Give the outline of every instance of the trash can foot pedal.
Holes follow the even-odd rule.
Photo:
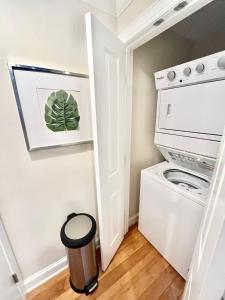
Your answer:
[[[81,294],[86,293],[84,294],[88,295],[94,292],[98,286],[98,281],[95,281],[88,285],[89,286],[84,287],[84,289],[78,289],[75,287],[74,286],[71,281],[70,279],[70,285],[73,290],[77,293]]]
[[[94,292],[98,285],[98,281],[95,281],[90,284],[85,288],[86,290],[86,295],[91,294],[93,292]]]

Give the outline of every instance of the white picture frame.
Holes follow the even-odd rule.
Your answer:
[[[10,65],[9,69],[15,96],[18,110],[28,152],[38,150],[90,142],[92,141],[91,114],[91,109],[89,83],[89,79],[88,75],[61,71],[56,70],[24,65]]]

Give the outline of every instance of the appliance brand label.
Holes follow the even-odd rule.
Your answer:
[[[156,80],[160,80],[164,79],[164,76],[159,76],[161,77],[157,77]]]

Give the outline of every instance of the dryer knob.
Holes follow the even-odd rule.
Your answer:
[[[205,67],[203,63],[201,63],[197,65],[196,68],[197,73],[202,73],[204,71]]]
[[[177,74],[173,71],[169,71],[167,74],[167,77],[169,81],[173,81],[175,79],[176,75]]]
[[[190,67],[186,67],[183,71],[184,75],[186,76],[190,76],[191,72],[192,71]]]
[[[218,67],[221,69],[225,69],[225,56],[221,56],[223,57],[220,57],[217,63]]]

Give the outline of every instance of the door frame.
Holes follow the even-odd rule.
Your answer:
[[[134,21],[123,31],[118,36],[126,46],[126,98],[125,100],[127,113],[125,122],[126,126],[125,131],[125,154],[124,156],[125,170],[124,174],[125,178],[125,188],[124,232],[127,233],[129,228],[129,218],[130,196],[130,176],[131,154],[132,110],[133,75],[133,60],[134,50],[141,46],[182,20],[186,18],[193,13],[215,0],[188,0],[188,5],[179,11],[174,11],[174,9],[182,0],[156,0]],[[158,26],[154,26],[154,23],[161,18],[165,21]]]
[[[18,291],[21,297],[21,299],[23,299],[25,300],[25,290],[23,281],[22,274],[17,262],[10,243],[5,229],[4,226],[1,216],[0,217],[0,248],[2,248],[10,270],[12,274],[16,274],[17,276],[18,282],[16,283]]]
[[[184,293],[182,297],[183,300],[202,299],[202,294],[205,288],[205,280],[210,271],[210,266],[213,261],[216,250],[220,240],[224,225],[225,219],[225,197],[224,199],[225,191],[225,129],[224,127],[223,135],[218,154],[218,158],[215,166],[214,173],[211,182],[207,203],[201,224],[193,255],[189,273],[186,283]]]

